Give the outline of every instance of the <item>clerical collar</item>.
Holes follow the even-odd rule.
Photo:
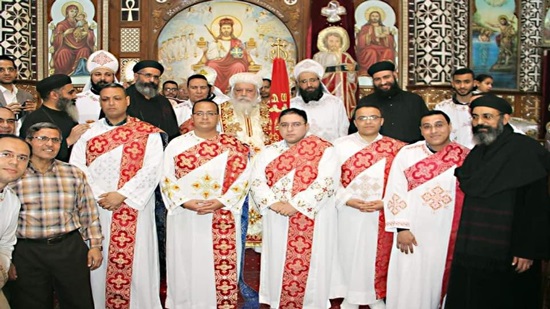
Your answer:
[[[458,101],[456,97],[456,94],[453,94],[452,99],[453,102],[458,105],[469,105],[469,102],[465,103]]]
[[[127,116],[125,119],[118,123],[114,124],[111,123],[108,119],[109,118],[105,118],[106,123],[110,126],[119,126],[124,125],[127,121]]]

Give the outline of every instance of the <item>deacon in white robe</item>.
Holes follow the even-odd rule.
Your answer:
[[[129,308],[133,309],[150,308],[161,308],[159,295],[160,279],[158,248],[154,210],[155,206],[155,200],[154,191],[160,180],[163,155],[163,145],[160,130],[135,118],[127,117],[124,113],[123,124],[113,125],[108,121],[110,110],[103,108],[107,118],[103,118],[92,124],[73,147],[70,163],[83,170],[99,204],[99,215],[104,237],[103,244],[103,264],[96,270],[91,272],[91,282],[95,308],[98,309],[106,307],[110,297],[107,281],[109,276],[109,253],[114,211],[108,209],[102,202],[109,193],[115,192],[125,197],[124,204],[137,213],[130,288],[129,292],[130,304]],[[124,154],[125,143],[119,144],[115,139],[101,138],[103,136],[110,137],[114,130],[119,130],[130,135],[140,129],[146,128],[151,131],[146,138],[145,153],[132,154],[130,162]],[[134,164],[142,160],[141,166],[135,175],[120,187],[122,176],[128,168],[127,164]],[[101,91],[101,95],[111,96],[124,94],[122,86],[118,88],[108,88]],[[90,157],[94,157],[98,154],[90,151],[98,147],[102,142],[105,147],[114,144],[118,146],[103,152],[92,161]],[[110,119],[116,123],[115,118]]]
[[[251,180],[251,193],[263,216],[263,237],[261,263],[259,301],[273,308],[327,308],[328,303],[332,260],[336,247],[336,221],[335,194],[339,179],[339,170],[333,147],[330,143],[313,135],[305,136],[308,128],[304,111],[290,108],[282,112],[279,123],[284,140],[266,147],[255,159]]]
[[[386,305],[388,309],[414,308],[423,309],[436,309],[440,307],[445,296],[450,266],[462,204],[463,195],[458,187],[454,172],[455,168],[460,166],[468,153],[468,148],[450,141],[451,126],[447,115],[440,111],[431,111],[421,119],[421,133],[426,140],[403,147],[395,157],[390,171],[384,199],[384,208],[386,219],[386,230],[394,233],[394,243],[391,254],[388,275]]]
[[[194,130],[172,140],[166,149],[161,184],[164,201],[168,210],[167,221],[167,294],[166,307],[172,309],[203,309],[220,308],[227,305],[236,307],[238,291],[239,262],[242,253],[241,238],[241,208],[248,190],[250,171],[248,163],[248,148],[231,136],[217,133],[215,129],[218,121],[217,106],[213,101],[203,100],[195,104],[193,119],[195,126]],[[201,212],[200,207],[210,207],[212,202],[221,203],[222,207],[213,211]],[[207,139],[198,136],[211,135]]]
[[[338,212],[338,236],[337,265],[333,276],[331,298],[344,298],[341,308],[357,308],[361,305],[368,305],[372,308],[385,308],[383,300],[386,295],[386,282],[389,258],[392,244],[392,234],[385,231],[385,223],[382,199],[387,178],[391,164],[396,154],[406,143],[379,134],[380,119],[373,119],[367,128],[374,129],[375,137],[370,143],[360,134],[363,129],[363,122],[360,118],[369,116],[354,116],[359,132],[337,139],[334,144],[342,173],[336,200],[336,205]],[[358,109],[356,113],[372,114],[377,112],[380,117],[380,111],[374,107],[370,107],[363,109]]]

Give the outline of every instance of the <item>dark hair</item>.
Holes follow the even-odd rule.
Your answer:
[[[40,122],[34,124],[27,129],[26,134],[26,138],[30,140],[34,135],[34,134],[42,129],[53,129],[58,131],[60,138],[64,138],[62,136],[62,132],[61,130],[57,125],[50,122]]]
[[[195,111],[195,108],[196,104],[200,103],[205,102],[211,103],[216,106],[216,111],[219,115],[220,112],[219,107],[217,103],[207,98],[206,99],[202,99],[195,102],[193,105],[192,109],[192,113],[196,112]]]
[[[210,86],[207,79],[204,75],[200,74],[195,74],[190,76],[189,76],[187,80],[187,85],[189,88],[189,84],[191,80],[196,79],[201,79],[206,81],[209,86]]]
[[[13,65],[16,70],[18,69],[16,64],[15,61],[15,57],[14,57],[10,55],[0,55],[0,60],[2,60],[11,61]]]
[[[266,81],[269,82],[270,86],[272,81],[270,80],[272,79],[266,78],[262,78],[262,81]]]
[[[278,122],[280,122],[281,118],[286,115],[295,114],[302,117],[304,119],[305,123],[308,123],[307,115],[305,111],[300,109],[294,108],[289,108],[287,109],[282,111],[279,116],[278,118]]]
[[[475,76],[475,75],[474,71],[469,68],[460,68],[462,69],[458,69],[452,73],[451,77],[453,78],[457,75],[460,75],[471,74],[473,79]]]
[[[177,83],[178,82],[176,82],[172,80],[169,80],[165,81],[162,85],[163,90],[165,86],[167,84],[175,84],[177,88],[178,87],[179,87]]]
[[[420,119],[420,126],[422,123],[423,118],[435,115],[442,115],[446,120],[448,124],[452,124],[451,123],[450,117],[447,114],[442,111],[438,110],[431,110],[421,116]]]
[[[29,149],[29,155],[32,155],[32,148],[30,144],[22,138],[12,134],[0,134],[0,140],[4,138],[8,138],[17,140],[21,141],[25,143]]]
[[[126,97],[127,95],[128,97],[126,90],[121,84],[115,83],[111,83],[102,87],[102,90],[101,88],[100,93],[105,89],[109,88],[122,89]]]
[[[357,110],[368,107],[377,109],[378,110],[379,110],[381,116],[383,119],[383,114],[382,110],[378,105],[372,104],[362,104],[364,105],[359,105],[353,110],[351,119],[354,120],[355,120],[355,117]]]
[[[475,77],[475,80],[479,82],[483,82],[485,79],[489,78],[493,79],[493,77],[491,75],[487,74],[480,74]]]

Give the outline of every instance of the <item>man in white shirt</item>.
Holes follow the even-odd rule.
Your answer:
[[[118,71],[119,65],[117,58],[109,52],[104,50],[99,50],[90,55],[87,62],[87,69],[91,74],[90,78],[85,85],[82,91],[77,95],[76,104],[79,116],[78,123],[91,123],[98,120],[100,115],[101,110],[99,98],[99,92],[103,87],[116,81],[115,73]]]
[[[15,118],[19,120],[18,125],[20,126],[22,120],[26,114],[36,110],[36,103],[33,97],[29,92],[19,89],[14,85],[17,78],[18,72],[14,57],[7,55],[0,55],[0,91],[3,95],[0,95],[0,106],[7,107],[15,114]]]
[[[310,129],[310,133],[325,139],[331,142],[339,137],[347,135],[349,123],[344,104],[341,99],[331,94],[324,85],[321,80],[324,74],[324,67],[316,61],[310,59],[306,59],[296,64],[294,71],[294,76],[299,87],[297,96],[290,101],[290,107],[292,107],[304,110],[308,114]]]
[[[16,239],[16,232],[20,207],[20,202],[13,190],[6,185],[16,180],[24,173],[28,165],[31,150],[29,145],[24,141],[12,135],[0,134],[0,308],[10,308],[1,289],[6,283],[8,279],[8,271],[10,267],[12,253]]]
[[[474,146],[473,136],[471,126],[472,119],[469,106],[474,88],[474,72],[468,68],[461,68],[452,73],[451,87],[453,88],[454,92],[452,98],[443,101],[437,104],[434,109],[443,111],[448,115],[451,120],[452,126],[452,131],[450,137],[451,141],[456,142],[470,149]]]

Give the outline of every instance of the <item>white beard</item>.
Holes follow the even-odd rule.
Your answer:
[[[234,98],[229,102],[231,102],[234,108],[235,112],[241,114],[245,116],[250,116],[254,110],[258,108],[260,103],[256,101],[252,101],[246,98],[242,98],[238,99]]]

